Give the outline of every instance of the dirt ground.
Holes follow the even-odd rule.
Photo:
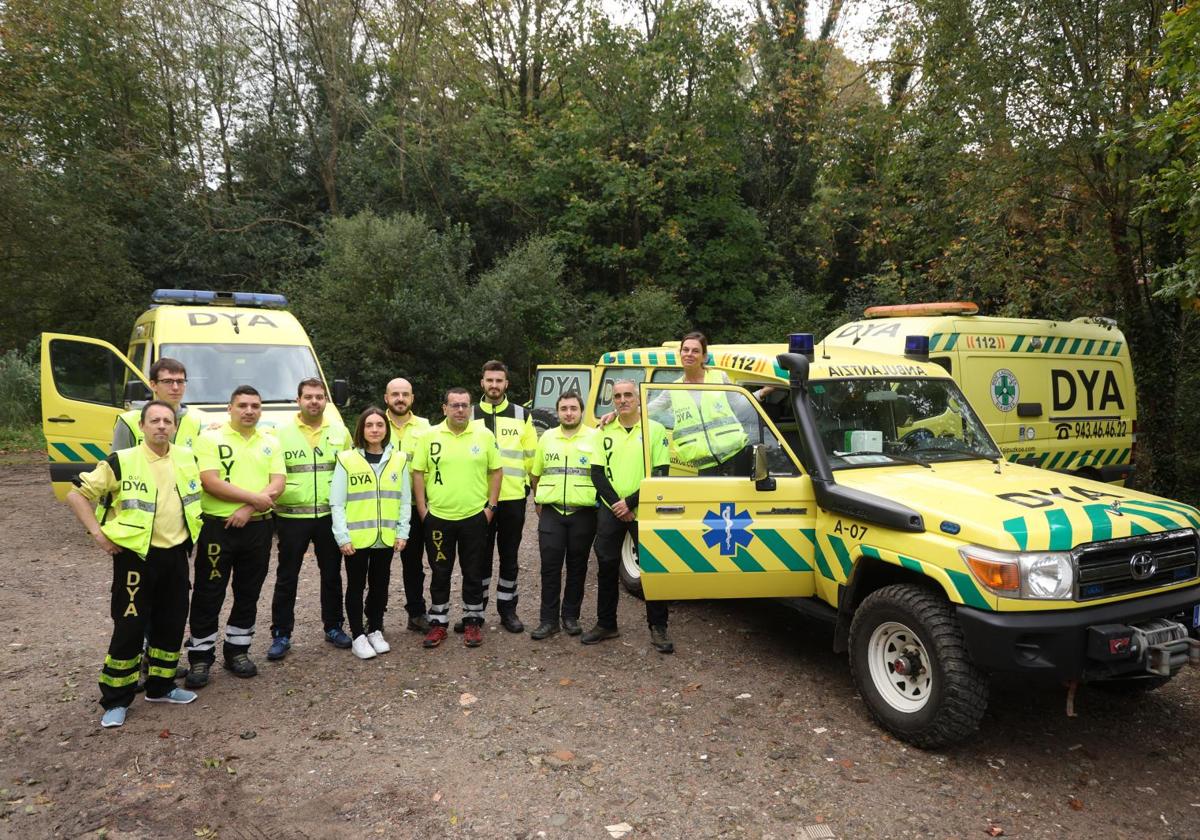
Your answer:
[[[921,752],[889,738],[871,722],[852,686],[845,658],[830,651],[831,632],[770,603],[686,602],[672,607],[673,657],[650,648],[640,601],[621,599],[621,639],[586,648],[563,634],[541,643],[505,633],[490,615],[482,649],[466,649],[455,635],[438,650],[422,650],[419,635],[403,631],[398,563],[392,586],[392,652],[365,663],[321,640],[315,562],[304,565],[292,654],[279,664],[264,661],[272,577],[261,597],[255,656],[261,675],[245,682],[219,669],[196,703],[183,708],[136,702],[123,729],[101,731],[96,678],[112,625],[107,615],[110,563],[51,494],[44,466],[0,466],[0,678],[0,835],[5,837],[210,838],[610,838],[630,826],[627,838],[941,838],[1002,837],[1193,838],[1200,836],[1200,794],[1194,782],[1200,737],[1200,675],[1186,671],[1170,685],[1137,701],[1081,690],[1077,718],[1066,718],[1064,692],[997,684],[981,732],[968,744],[941,752]],[[529,527],[522,551],[521,614],[532,626],[537,602],[536,532]],[[593,567],[582,620],[589,627],[595,612]]]

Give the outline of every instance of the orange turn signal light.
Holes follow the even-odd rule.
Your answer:
[[[995,591],[1004,591],[1019,592],[1020,586],[1020,577],[1018,568],[1015,564],[998,562],[978,557],[968,555],[965,559],[975,576],[987,587]]]

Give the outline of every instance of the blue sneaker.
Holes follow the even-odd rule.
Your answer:
[[[145,701],[155,703],[187,704],[195,701],[198,695],[194,692],[179,687],[175,687],[166,694],[160,697],[154,697],[146,696]]]
[[[267,659],[271,661],[275,661],[283,659],[289,651],[291,646],[290,637],[285,635],[275,635],[266,655]]]
[[[341,626],[326,629],[325,634],[325,639],[336,647],[342,649],[347,649],[351,648],[353,641],[349,635],[342,630]]]
[[[125,723],[128,708],[119,706],[106,710],[102,717],[100,725],[104,728],[113,728],[120,727]]]

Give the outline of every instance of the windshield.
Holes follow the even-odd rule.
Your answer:
[[[298,383],[309,377],[321,377],[311,348],[300,345],[214,344],[172,344],[160,346],[160,356],[178,359],[187,368],[187,382],[184,403],[226,405],[234,388],[243,384],[253,385],[260,393],[264,402],[294,402]]]
[[[1001,455],[984,427],[952,380],[944,379],[849,379],[814,382],[810,386],[811,402],[825,453],[834,469],[916,461],[924,463],[981,458],[996,460]]]

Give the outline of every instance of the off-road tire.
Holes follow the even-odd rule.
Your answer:
[[[850,630],[850,663],[853,679],[871,714],[880,725],[900,739],[923,749],[932,749],[960,741],[976,731],[987,707],[989,687],[986,675],[970,661],[961,627],[948,600],[935,589],[911,584],[895,584],[873,591],[856,610]],[[896,674],[893,664],[900,644],[920,657],[925,669],[912,680]]]
[[[624,538],[620,551],[619,574],[621,584],[628,593],[639,599],[644,599],[644,594],[638,561],[637,547],[631,535],[627,533]]]

